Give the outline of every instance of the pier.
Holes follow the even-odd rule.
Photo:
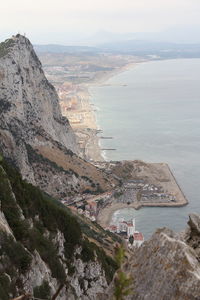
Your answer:
[[[100,150],[106,151],[110,150],[109,151],[117,150],[113,148],[104,148]]]

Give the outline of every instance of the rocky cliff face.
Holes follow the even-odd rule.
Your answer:
[[[133,283],[132,288],[134,293],[125,299],[144,300],[199,300],[200,298],[200,217],[195,214],[190,215],[189,226],[185,231],[180,234],[176,234],[172,231],[168,229],[160,229],[153,235],[151,239],[144,243],[142,247],[136,250],[129,261],[128,265],[125,266],[125,272],[130,273],[133,279]]]
[[[12,160],[14,164],[18,167],[23,177],[32,183],[39,186],[47,192],[58,198],[65,198],[70,194],[89,189],[95,191],[109,188],[113,181],[109,181],[104,174],[78,157],[79,149],[73,132],[67,119],[61,115],[58,97],[54,88],[48,81],[45,76],[40,62],[35,53],[31,44],[28,39],[21,35],[17,35],[6,41],[0,44],[0,148],[4,156]],[[43,174],[46,169],[45,179]]]
[[[23,123],[23,130],[22,134],[27,143],[31,141],[32,145],[38,143],[35,133],[38,129],[43,129],[52,139],[57,141],[67,148],[71,150],[75,153],[79,153],[74,134],[66,118],[62,117],[60,110],[58,97],[54,88],[47,80],[45,76],[40,62],[36,55],[30,42],[23,36],[19,35],[9,40],[11,44],[10,49],[8,47],[8,53],[0,57],[0,90],[1,108],[7,114],[3,114],[4,118],[4,124],[9,130],[9,125],[13,123],[17,120],[18,124]],[[17,135],[17,127],[15,130]]]
[[[23,176],[33,183],[35,183],[34,172],[28,159],[25,143],[30,145],[34,148],[40,144],[48,144],[47,136],[51,139],[58,141],[64,146],[70,149],[76,153],[78,152],[75,137],[67,120],[61,116],[58,101],[58,97],[53,86],[48,82],[43,73],[41,64],[36,55],[30,42],[23,36],[19,35],[4,42],[1,47],[5,49],[3,53],[0,51],[0,128],[1,146],[5,155],[14,160],[20,169]],[[43,140],[40,135],[41,131],[43,134]]]

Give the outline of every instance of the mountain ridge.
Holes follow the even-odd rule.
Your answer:
[[[74,133],[67,119],[61,115],[58,96],[54,88],[47,80],[42,69],[42,66],[29,40],[25,36],[17,35],[8,40],[0,45],[0,49],[4,49],[3,53],[0,59],[0,148],[4,156],[10,159],[19,169],[24,179],[38,186],[53,196],[60,199],[67,198],[72,195],[87,190],[96,192],[109,189],[117,182],[113,178],[109,178],[101,171],[81,158],[80,150]],[[47,171],[45,177],[43,175],[45,168]]]

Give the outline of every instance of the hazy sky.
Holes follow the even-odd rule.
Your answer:
[[[104,30],[114,32],[157,32],[178,26],[191,27],[196,27],[200,28],[200,0],[119,0],[57,0],[53,1],[41,0],[7,0],[1,1],[0,14],[0,39],[2,40],[7,37],[18,32],[23,33],[25,32],[30,39],[35,43],[45,43],[50,42],[66,44],[68,40],[71,40],[74,34],[75,39],[79,36],[91,35],[99,31]]]

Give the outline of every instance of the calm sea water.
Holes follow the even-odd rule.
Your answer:
[[[166,226],[177,231],[184,229],[188,218],[188,214],[192,212],[200,213],[200,59],[181,59],[179,60],[171,60],[143,63],[128,71],[122,73],[112,78],[106,82],[107,85],[94,87],[89,91],[92,95],[92,101],[98,108],[97,117],[99,125],[103,131],[103,136],[111,136],[115,139],[109,140],[101,140],[103,148],[116,148],[116,151],[107,151],[106,155],[109,160],[120,160],[127,159],[131,160],[140,159],[149,162],[167,162],[175,175],[182,189],[189,201],[189,205],[181,208],[143,208],[138,211],[131,209],[124,209],[115,213],[113,218],[115,220],[122,216],[127,220],[135,216],[137,229],[143,232],[146,238],[154,232],[156,228]]]

